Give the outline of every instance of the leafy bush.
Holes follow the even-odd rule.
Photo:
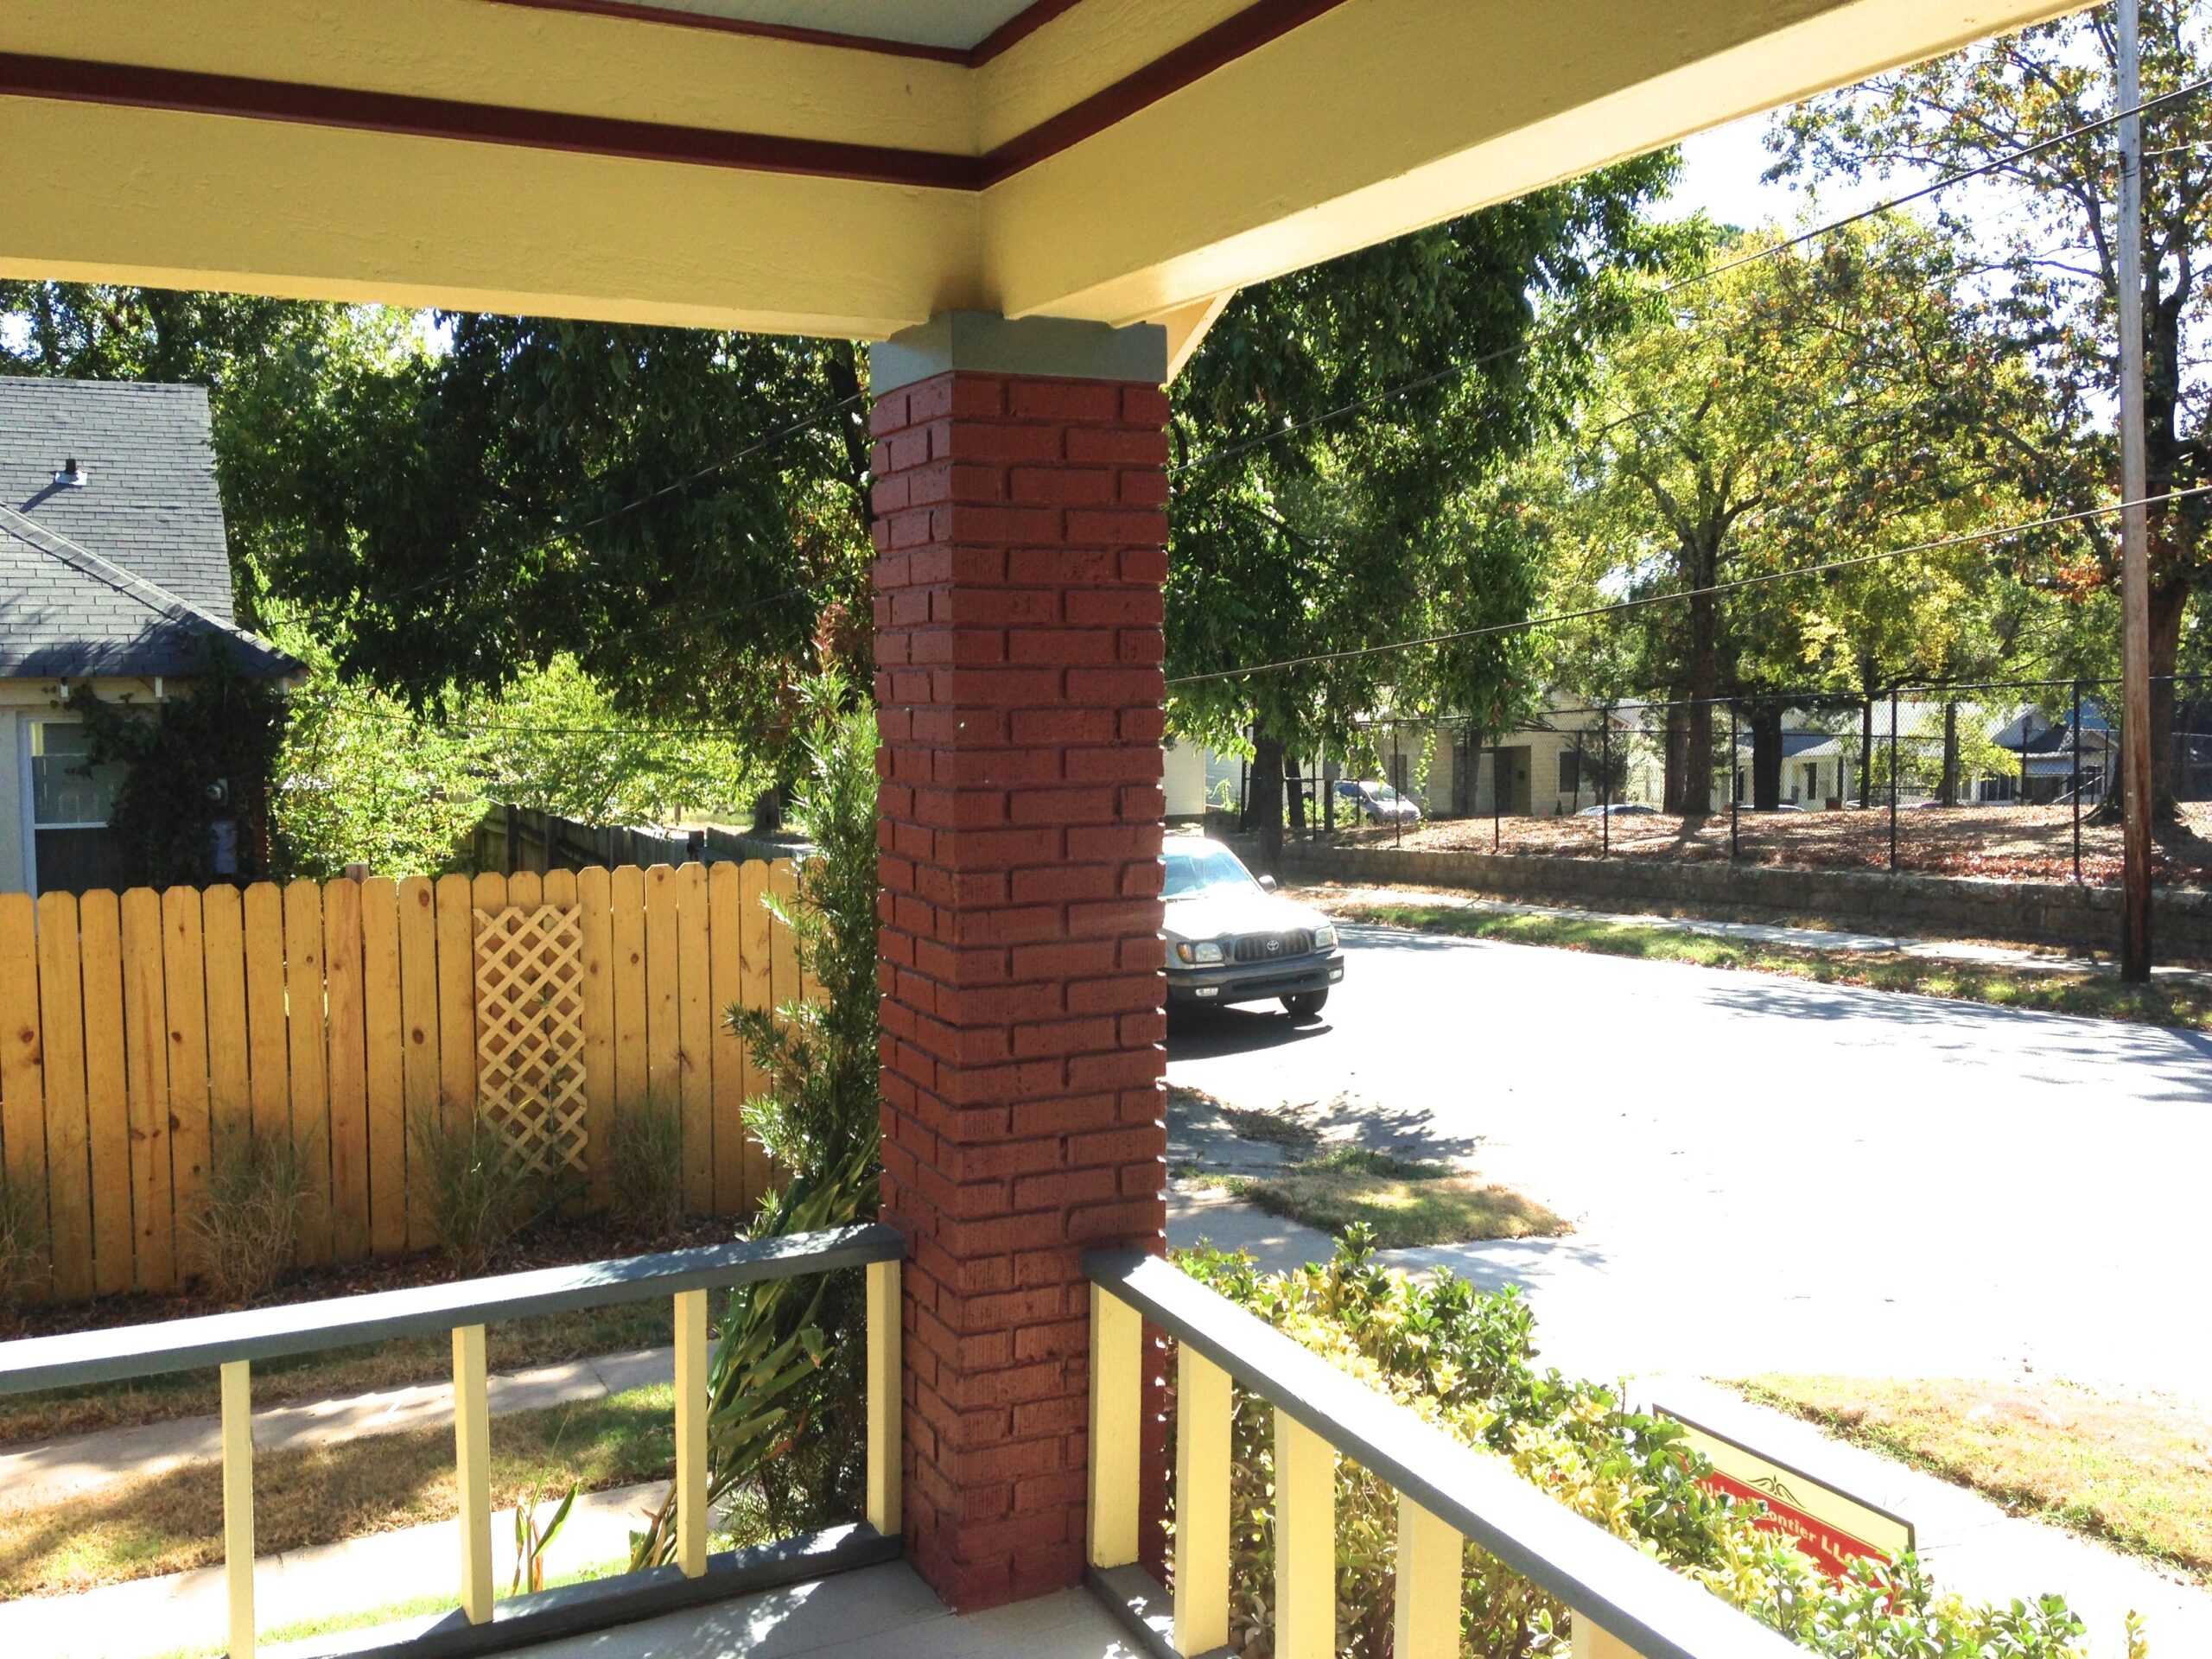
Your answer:
[[[217,1138],[202,1210],[188,1224],[198,1246],[197,1271],[209,1292],[227,1301],[250,1301],[266,1294],[294,1264],[299,1247],[299,1217],[307,1182],[307,1166],[302,1152],[289,1135],[278,1136],[246,1123],[223,1130]]]
[[[617,1116],[609,1132],[607,1156],[611,1201],[617,1217],[647,1237],[658,1238],[672,1234],[682,1222],[682,1119],[679,1103],[659,1096],[652,1096]]]
[[[36,1187],[0,1176],[0,1329],[15,1325],[23,1300],[47,1278],[48,1268],[47,1224],[42,1194]]]
[[[482,1274],[523,1231],[549,1213],[562,1196],[556,1185],[528,1168],[505,1133],[479,1111],[449,1116],[438,1111],[419,1112],[410,1122],[411,1169],[416,1200],[423,1205],[429,1234],[460,1277]]]
[[[807,687],[806,771],[794,816],[818,849],[798,867],[795,903],[785,908],[802,969],[820,986],[817,999],[767,1012],[732,1008],[726,1018],[769,1082],[766,1093],[747,1102],[745,1121],[787,1172],[786,1182],[765,1199],[750,1234],[763,1238],[850,1224],[874,1215],[880,1167],[879,1140],[875,727],[872,710],[832,677]],[[861,1426],[864,1293],[860,1274],[841,1272],[738,1287],[731,1295],[709,1367],[709,1503],[755,1517],[763,1536],[779,1536],[848,1517],[859,1508],[865,1444]],[[633,1545],[633,1567],[661,1564],[673,1548],[673,1491]]]
[[[1249,1257],[1201,1249],[1178,1256],[1185,1270],[1461,1440],[1503,1457],[1530,1484],[1819,1654],[1835,1659],[2082,1659],[2084,1627],[2060,1598],[1980,1607],[1938,1592],[1914,1559],[1834,1586],[1790,1545],[1758,1529],[1756,1511],[1696,1484],[1707,1468],[1669,1421],[1625,1408],[1615,1389],[1534,1369],[1534,1316],[1513,1289],[1487,1294],[1448,1274],[1416,1283],[1376,1262],[1370,1239],[1356,1232],[1330,1262],[1279,1275],[1262,1275]],[[1347,1461],[1340,1465],[1337,1514],[1338,1653],[1352,1659],[1389,1659],[1396,1499],[1384,1482]],[[1236,1408],[1232,1469],[1232,1648],[1256,1656],[1272,1651],[1273,1410],[1240,1390]],[[1465,1582],[1462,1650],[1480,1659],[1565,1659],[1570,1618],[1560,1604],[1471,1544]]]

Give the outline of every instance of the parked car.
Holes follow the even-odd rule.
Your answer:
[[[1646,804],[1632,803],[1618,803],[1608,805],[1601,804],[1580,810],[1578,816],[1596,817],[1621,817],[1656,816],[1656,809]]]
[[[1422,817],[1419,808],[1389,785],[1382,782],[1341,779],[1335,785],[1335,793],[1340,805],[1373,823],[1419,822]]]
[[[1255,879],[1228,847],[1200,836],[1171,836],[1164,842],[1167,993],[1171,1007],[1207,1007],[1279,1000],[1293,1018],[1309,1019],[1319,1014],[1344,970],[1337,930],[1325,916],[1276,894],[1272,877]]]

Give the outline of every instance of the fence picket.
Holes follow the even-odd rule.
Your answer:
[[[647,1089],[645,938],[645,870],[626,865],[613,871],[611,899],[613,980],[615,1099],[625,1106],[634,1106],[644,1100]]]
[[[57,893],[41,896],[35,906],[38,937],[41,1070],[48,1147],[49,1221],[55,1289],[64,1298],[81,1298],[93,1293],[92,1219],[81,973],[80,909],[74,895]]]
[[[744,1098],[744,1046],[728,1025],[727,1012],[742,995],[742,957],[741,945],[741,872],[739,865],[726,861],[707,866],[709,961],[709,1018],[710,1022],[709,1109],[714,1125],[712,1212],[721,1215],[745,1214],[748,1197],[745,1183],[744,1151],[747,1136],[741,1113]]]
[[[681,1100],[681,1081],[677,1069],[679,1046],[678,1007],[680,959],[677,949],[675,871],[664,863],[646,869],[645,889],[645,919],[647,1061],[647,1089],[652,1096],[674,1107]]]
[[[714,1213],[715,1137],[712,1090],[713,1036],[707,867],[692,861],[677,868],[673,883],[676,910],[678,1052],[676,1070],[683,1116],[683,1185],[686,1209],[702,1216]]]
[[[289,1136],[289,1041],[284,1002],[283,896],[280,889],[269,883],[255,883],[246,889],[243,899],[248,1076],[252,1121],[258,1132],[279,1140]]]
[[[169,1127],[168,1029],[160,895],[149,887],[126,890],[119,898],[124,1020],[124,1037],[135,1281],[141,1291],[171,1290],[176,1283]]]
[[[404,1090],[398,906],[396,885],[388,878],[372,878],[361,884],[363,953],[362,974],[368,1139],[371,1249],[378,1257],[400,1254],[408,1243],[407,1136]]]
[[[135,1281],[130,1196],[130,1126],[125,1065],[120,909],[116,893],[94,891],[82,895],[78,911],[82,960],[86,1104],[92,1222],[92,1280],[97,1291],[105,1294],[130,1289]]]
[[[168,1047],[168,1109],[170,1123],[170,1160],[178,1274],[181,1277],[197,1270],[200,1264],[192,1227],[205,1202],[210,1151],[206,964],[201,893],[195,888],[175,885],[161,894],[162,949]]]
[[[327,1085],[327,1020],[321,891],[315,882],[302,880],[285,888],[288,1056],[294,1141],[305,1170],[300,1217],[300,1260],[308,1265],[327,1265],[333,1258],[330,1166],[331,1153]]]
[[[582,958],[587,1165],[595,1183],[604,1179],[616,1096],[611,876],[606,868],[592,868],[577,874],[577,888]]]
[[[214,1151],[219,1152],[224,1137],[251,1120],[251,1090],[247,1007],[245,984],[244,910],[241,893],[233,887],[209,887],[201,896],[203,946],[206,953],[206,985],[211,1137]]]
[[[421,877],[401,880],[397,889],[403,1044],[403,1096],[409,1122],[429,1116],[445,1116],[447,1109],[440,1099],[442,1078],[438,946],[434,884]],[[430,1242],[410,1208],[410,1246],[416,1249]],[[473,1087],[458,1111],[474,1105]],[[474,1048],[474,1017],[466,1040]]]
[[[468,878],[448,874],[436,880],[434,896],[437,965],[437,1010],[441,1109],[448,1122],[457,1125],[463,1113],[474,1109],[478,1095],[472,890]]]
[[[36,913],[33,899],[27,893],[0,894],[0,1146],[3,1146],[6,1180],[17,1191],[45,1196],[48,1176],[45,1092],[43,1088]]]
[[[776,925],[764,902],[768,892],[768,866],[750,861],[741,867],[740,889],[740,923],[741,978],[740,1003],[747,1009],[764,1010],[772,1007],[772,936]],[[743,1146],[743,1179],[748,1205],[758,1200],[771,1185],[772,1173],[766,1148],[748,1132]],[[747,1100],[766,1090],[767,1078],[747,1048],[743,1059],[742,1095]]]
[[[327,1058],[333,1255],[342,1263],[364,1260],[370,1251],[371,1188],[363,994],[363,945],[361,887],[351,879],[340,879],[327,885],[322,901],[327,1044]]]

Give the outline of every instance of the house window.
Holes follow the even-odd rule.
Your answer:
[[[1576,795],[1580,793],[1581,755],[1579,751],[1567,750],[1558,755],[1558,793],[1564,795]]]
[[[75,721],[47,720],[26,721],[25,757],[31,830],[32,885],[36,892],[79,892],[95,887],[120,887],[127,884],[119,847],[110,826],[115,798],[126,769],[119,763],[89,766],[89,744],[83,725]]]

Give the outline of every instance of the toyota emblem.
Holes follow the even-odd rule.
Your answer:
[[[1267,954],[1272,956],[1280,954],[1282,947],[1281,939],[1270,938],[1265,943],[1264,948]]]

